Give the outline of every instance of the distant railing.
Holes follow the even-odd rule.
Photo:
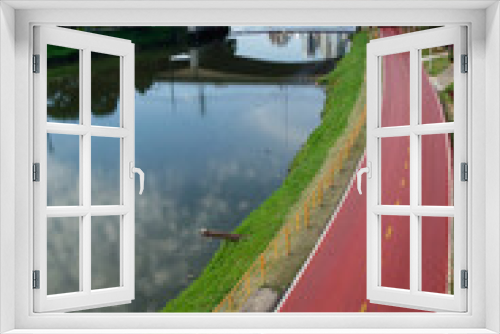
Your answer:
[[[304,231],[311,226],[311,217],[315,210],[323,204],[325,192],[332,188],[337,177],[351,151],[366,121],[366,106],[363,102],[364,109],[356,119],[348,126],[347,131],[339,141],[340,145],[337,151],[330,155],[326,160],[321,170],[315,178],[311,186],[306,191],[300,202],[265,250],[260,254],[247,271],[233,288],[212,312],[238,312],[251,295],[261,287],[266,285],[282,264],[291,253],[293,244],[299,240]]]

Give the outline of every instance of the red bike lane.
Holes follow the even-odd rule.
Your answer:
[[[366,298],[366,188],[363,182],[363,194],[359,195],[354,185],[348,189],[343,203],[339,208],[313,255],[286,296],[278,311],[287,312],[406,312],[415,310],[372,304]],[[448,290],[449,228],[449,218],[437,217],[422,218],[422,289],[426,291],[444,293]],[[451,197],[449,176],[451,172],[450,144],[448,135],[422,136],[422,205],[448,205]],[[382,286],[409,289],[409,217],[382,216]],[[382,126],[409,125],[409,53],[386,56],[383,58]],[[381,145],[381,177],[382,181],[381,198],[382,204],[393,205],[409,205],[409,137],[383,138]],[[436,123],[444,121],[442,107],[424,71],[422,83],[422,123]],[[401,33],[400,28],[381,28],[381,36],[385,37]],[[366,155],[362,162],[361,167],[366,166]]]

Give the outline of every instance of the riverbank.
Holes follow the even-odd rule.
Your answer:
[[[322,78],[320,82],[326,89],[327,97],[322,115],[322,122],[309,137],[290,165],[290,172],[280,188],[273,193],[261,206],[250,214],[234,232],[248,236],[239,243],[224,242],[200,276],[175,299],[169,301],[162,311],[167,312],[208,312],[213,310],[240,279],[257,257],[267,246],[286,221],[292,210],[299,202],[303,193],[311,184],[322,167],[332,148],[346,131],[350,117],[356,103],[364,81],[367,33],[362,31],[354,36],[351,52],[339,62],[336,70]],[[280,283],[273,286],[281,292],[289,285]],[[289,273],[281,281],[292,281]]]
[[[331,221],[333,211],[341,205],[346,191],[353,181],[353,176],[365,151],[366,143],[366,91],[364,87],[350,116],[346,130],[331,149],[322,167],[289,214],[284,225],[262,254],[261,253],[243,277],[219,305],[215,308],[213,312],[268,312],[274,310],[280,299],[282,299],[313,250],[326,227]]]

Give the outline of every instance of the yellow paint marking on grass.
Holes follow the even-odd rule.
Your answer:
[[[406,183],[405,178],[402,178],[401,182],[401,186],[404,187]]]
[[[390,224],[387,228],[385,235],[385,239],[388,240],[391,238],[392,232],[392,227]]]
[[[367,308],[367,304],[365,300],[362,304],[359,312],[366,312]]]
[[[399,200],[396,200],[394,205],[399,205]]]
[[[408,161],[405,161],[404,167],[406,171],[408,168]]]

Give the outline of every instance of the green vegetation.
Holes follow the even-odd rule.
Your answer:
[[[424,67],[428,74],[433,77],[444,71],[451,63],[449,58],[447,57],[438,57],[440,58],[435,58],[429,61],[427,61],[423,62]]]
[[[65,58],[69,56],[76,55],[78,54],[78,50],[69,48],[56,46],[52,45],[47,45],[47,58],[51,59],[54,58]]]
[[[450,83],[443,91],[439,92],[440,101],[443,107],[444,113],[445,118],[446,122],[454,122],[454,114],[453,110],[454,100],[453,95],[454,97],[454,83]],[[451,147],[454,148],[454,133],[449,133],[450,139]],[[453,285],[452,288],[453,291]]]
[[[441,101],[447,104],[453,104],[454,85],[454,83],[450,83],[444,90],[440,92],[440,97]],[[454,120],[449,120],[452,121]]]
[[[145,49],[150,49],[167,48],[170,44],[174,44],[178,45],[181,41],[187,41],[187,27],[121,27],[117,28],[111,27],[70,27],[72,29],[94,33],[102,35],[131,40],[135,45],[136,49],[142,50]],[[47,55],[48,59],[75,57],[78,55],[78,50],[67,48],[52,48],[47,50]]]
[[[443,91],[439,92],[439,97],[441,102],[444,106],[448,106],[453,105],[454,84],[452,83],[446,87]],[[449,115],[448,113],[445,113],[446,119],[449,123],[453,121],[453,115]]]
[[[330,149],[346,128],[349,116],[356,102],[363,83],[366,64],[366,45],[368,41],[368,34],[363,31],[355,35],[351,52],[340,62],[334,71],[320,79],[320,83],[326,88],[327,96],[322,116],[322,123],[310,136],[291,164],[290,172],[280,188],[259,207],[248,216],[234,232],[249,236],[236,243],[224,242],[200,276],[185,290],[175,299],[169,301],[162,312],[208,312],[215,308],[228,292],[233,288],[255,259],[267,246],[284,222],[287,215],[320,169]]]

